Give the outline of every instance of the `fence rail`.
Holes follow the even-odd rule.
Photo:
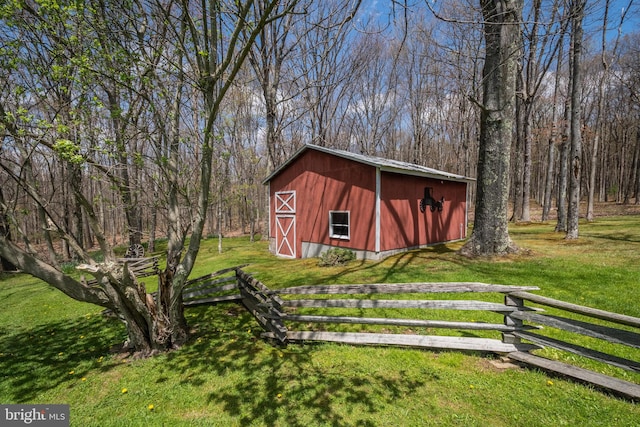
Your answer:
[[[242,300],[242,296],[239,293],[237,273],[244,265],[221,270],[189,280],[186,284],[183,290],[183,302],[186,307],[193,306],[219,303],[220,302],[238,302]]]
[[[640,400],[640,385],[571,365],[534,355],[531,351],[548,347],[576,354],[634,372],[640,372],[640,362],[589,348],[539,333],[540,329],[547,328],[586,336],[632,348],[640,348],[640,319],[633,317],[568,303],[530,293],[539,288],[530,286],[511,286],[466,282],[298,286],[272,291],[238,266],[192,280],[183,293],[186,306],[232,301],[242,303],[264,329],[263,337],[270,339],[281,345],[299,341],[322,341],[346,343],[358,345],[383,345],[490,352],[503,354],[515,361],[591,384],[632,400]],[[315,324],[385,325],[395,327],[434,328],[461,331],[494,331],[501,334],[501,340],[481,337],[363,332],[338,332],[311,330],[294,330],[294,325],[310,325]],[[429,310],[430,315],[442,310],[489,312],[502,317],[503,322],[453,321],[440,318],[420,319],[386,317],[390,310],[394,315],[407,309]],[[463,299],[424,299],[423,294],[498,293],[504,297],[504,303]],[[384,317],[337,315],[342,309],[349,310],[357,309],[362,313],[376,309],[386,309]],[[388,294],[408,298],[404,299],[385,299],[365,298],[376,294]],[[549,314],[541,307],[525,305],[525,301],[566,313],[561,315]],[[578,320],[567,316],[578,314],[592,320]],[[331,315],[312,312],[318,310],[332,309]],[[602,324],[602,321],[622,325],[628,329]],[[417,299],[409,294],[421,294]],[[298,313],[298,309],[304,309],[306,313]],[[233,276],[221,277],[232,272]]]
[[[341,309],[392,309],[453,310],[491,312],[501,315],[516,311],[536,310],[528,308],[493,302],[459,299],[450,300],[440,299],[372,299],[332,298],[337,295],[348,296],[365,296],[379,294],[391,294],[400,295],[419,294],[502,293],[535,290],[539,288],[522,286],[516,287],[470,282],[443,282],[438,283],[366,284],[302,286],[282,289],[275,292],[288,297],[279,305],[286,309],[324,309],[328,308]],[[306,341],[310,340],[339,342],[360,345],[394,345],[441,349],[449,349],[506,353],[517,351],[530,351],[540,347],[535,344],[508,341],[490,338],[429,335],[356,332],[298,331],[288,330],[287,337],[290,341]],[[536,329],[522,324],[505,324],[481,322],[464,322],[435,319],[425,320],[384,317],[349,316],[301,314],[283,312],[280,318],[283,322],[294,323],[325,323],[400,326],[460,330],[491,331],[509,333]],[[300,295],[329,295],[329,298],[317,299],[298,299],[290,297]]]
[[[160,270],[159,265],[159,256],[152,256],[154,257],[138,258],[117,258],[116,261],[123,266],[126,263],[128,270],[133,273],[136,278],[146,277],[158,274]],[[97,279],[91,278],[87,280],[83,274],[80,279],[82,283],[88,286],[96,286],[98,283]]]
[[[640,334],[634,331],[596,323],[592,320],[587,321],[567,317],[565,312],[562,316],[547,314],[515,312],[510,315],[520,320],[546,326],[555,329],[633,348],[640,348]],[[632,400],[640,401],[640,385],[615,378],[561,362],[547,359],[529,353],[515,352],[507,355],[512,359],[552,372],[586,382]],[[571,353],[632,372],[640,372],[640,361],[617,356],[563,340],[528,331],[517,331],[512,334],[519,339],[525,339],[533,343]],[[517,292],[509,296],[515,299],[532,302],[561,311],[580,315],[589,319],[603,320],[612,324],[626,326],[635,329],[640,328],[640,318],[620,314],[578,305],[526,292]]]

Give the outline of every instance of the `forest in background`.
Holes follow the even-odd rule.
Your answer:
[[[210,50],[196,50],[186,34],[193,30],[173,1],[130,1],[120,2],[60,3],[44,1],[9,2],[0,13],[0,165],[1,231],[32,252],[48,251],[54,262],[74,258],[74,250],[58,234],[62,229],[88,250],[96,245],[87,209],[91,209],[111,243],[147,243],[151,252],[156,238],[167,236],[170,224],[177,223],[184,235],[191,229],[196,211],[205,129],[210,129],[212,168],[205,235],[264,232],[268,199],[262,180],[305,142],[405,161],[471,177],[476,175],[481,107],[484,45],[481,10],[475,2],[454,1],[430,11],[427,3],[391,2],[383,11],[358,1],[302,1],[279,5],[285,18],[268,22],[256,35],[219,26],[220,39],[256,37],[229,86],[217,88],[225,92],[212,124],[208,120],[202,67],[210,60]],[[610,7],[608,2],[587,2],[583,61],[584,83],[581,91],[583,152],[580,182],[583,200],[637,203],[640,184],[640,32],[621,33],[621,19],[638,20],[637,4],[623,10]],[[568,129],[570,46],[567,2],[557,0],[526,2],[522,25],[523,37],[518,78],[518,112],[510,174],[513,221],[530,221],[530,199],[543,206],[542,219],[552,217],[561,193]],[[207,22],[194,20],[198,31],[207,31]],[[171,197],[180,208],[175,212],[166,208]],[[169,168],[177,179],[162,179]]]

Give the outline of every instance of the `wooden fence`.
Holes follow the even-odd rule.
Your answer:
[[[281,313],[281,320],[286,322],[300,324],[335,323],[369,325],[381,325],[392,327],[431,328],[472,331],[496,331],[506,335],[532,329],[521,322],[509,322],[495,323],[471,321],[424,320],[390,317],[387,309],[393,309],[393,313],[411,309],[436,310],[452,310],[495,313],[497,319],[507,319],[515,310],[526,311],[531,309],[503,303],[461,299],[363,299],[363,297],[382,294],[395,295],[420,294],[421,298],[426,294],[500,293],[538,289],[534,287],[514,287],[476,283],[412,283],[405,284],[332,285],[324,286],[306,286],[282,289],[277,293],[288,297],[304,295],[308,296],[329,295],[329,298],[296,299],[288,298],[282,301],[281,306],[292,309],[294,312]],[[396,345],[442,349],[473,350],[500,353],[508,353],[516,351],[529,351],[540,347],[515,340],[496,339],[471,336],[453,336],[394,333],[303,331],[288,330],[287,337],[290,341],[315,340],[370,345]],[[366,312],[370,309],[385,309],[383,317],[298,314],[294,311],[300,309],[329,309],[358,309],[362,312]]]
[[[160,272],[159,265],[159,256],[154,256],[153,257],[139,258],[117,258],[116,261],[120,264],[127,264],[128,269],[134,274],[136,278],[148,277],[149,276],[156,275]],[[98,281],[94,278],[87,280],[82,275],[80,281],[87,285],[92,286],[97,285]]]
[[[632,400],[640,401],[640,385],[565,363],[535,355],[530,351],[548,347],[588,358],[636,373],[640,372],[640,362],[569,342],[579,334],[632,349],[640,348],[640,319],[569,303],[533,294],[537,287],[496,285],[480,283],[427,283],[303,286],[271,290],[237,266],[191,280],[183,294],[186,306],[233,301],[244,305],[264,329],[263,337],[281,345],[303,341],[324,341],[363,345],[380,345],[490,352],[501,354],[515,361],[587,383]],[[412,333],[358,332],[335,332],[322,330],[326,324],[360,325],[361,331],[376,326],[413,328]],[[445,320],[435,315],[441,311],[461,313],[492,313],[503,322]],[[502,295],[503,303],[472,299],[476,294],[496,293]],[[441,335],[416,334],[415,328],[452,330],[456,333]],[[435,318],[425,319],[411,311],[415,319],[401,313],[416,309]],[[488,333],[499,333],[500,339],[475,336]],[[440,299],[443,295],[458,294],[456,299]],[[366,312],[378,312],[378,317],[369,317]],[[382,299],[386,293],[390,299]]]
[[[244,265],[221,270],[189,280],[186,284],[183,290],[183,302],[186,307],[224,302],[241,302],[242,297],[239,293],[239,289],[237,276],[241,269]]]
[[[569,332],[572,338],[576,334],[620,345],[624,347],[640,348],[640,318],[633,317],[565,302],[525,292],[514,292],[508,296],[520,305],[527,301],[555,309],[560,315],[526,312],[516,312],[511,315],[518,320],[545,326],[552,330]],[[531,365],[550,372],[554,372],[602,388],[629,399],[640,401],[640,385],[615,378],[561,362],[547,359],[525,352],[514,352],[507,355],[511,359]],[[536,344],[574,354],[636,373],[640,372],[640,361],[620,357],[550,336],[528,331],[518,331],[513,334],[519,339],[524,339]],[[622,330],[620,326],[627,327]]]

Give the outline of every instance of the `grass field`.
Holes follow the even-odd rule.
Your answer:
[[[493,357],[470,353],[324,344],[291,345],[283,350],[260,340],[260,327],[246,311],[232,304],[187,309],[187,317],[193,329],[193,339],[182,349],[147,360],[129,360],[114,351],[126,336],[123,325],[102,316],[100,308],[71,300],[30,275],[0,275],[0,403],[69,403],[72,426],[327,426],[451,426],[640,426],[640,405],[617,399],[589,387],[527,369],[502,367]],[[513,285],[534,285],[541,288],[538,294],[640,318],[640,216],[619,216],[581,224],[581,239],[566,242],[550,223],[512,226],[511,236],[526,252],[500,260],[470,259],[456,255],[460,242],[409,252],[378,261],[355,261],[345,267],[319,268],[316,260],[282,260],[269,255],[265,241],[250,242],[245,238],[225,239],[223,254],[218,254],[216,238],[205,242],[192,277],[241,263],[251,263],[245,269],[271,288],[327,283],[390,283],[428,281],[469,281]],[[560,358],[640,384],[640,374],[631,373],[544,349],[546,357]],[[640,351],[631,351],[623,356],[639,361]]]

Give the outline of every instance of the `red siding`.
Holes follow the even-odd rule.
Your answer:
[[[375,252],[375,214],[376,168],[309,148],[303,152],[278,174],[270,179],[271,213],[270,217],[272,237],[275,229],[275,192],[296,190],[296,226],[295,253],[297,257],[302,257],[302,241]],[[395,173],[381,172],[381,228],[380,251],[389,251],[466,238],[466,183],[425,178]],[[350,240],[329,238],[329,213],[333,210],[350,211]],[[424,192],[424,187],[432,187],[432,197],[438,200],[444,196],[445,200],[442,212],[420,211],[419,204]]]
[[[390,173],[383,173],[381,179],[381,250],[384,251],[419,246],[463,238],[466,234],[466,183],[440,180]],[[442,212],[431,212],[428,206],[424,213],[420,211],[419,205],[424,193],[424,187],[432,187],[432,197],[437,200],[445,197],[445,201]]]
[[[271,200],[274,200],[275,192],[295,190],[297,198],[296,227],[296,252],[300,257],[302,241],[373,251],[375,250],[375,168],[314,150],[307,150],[270,181]],[[329,210],[350,210],[351,231],[350,240],[333,239],[329,237]],[[275,210],[272,202],[271,211],[271,230],[275,230]]]

